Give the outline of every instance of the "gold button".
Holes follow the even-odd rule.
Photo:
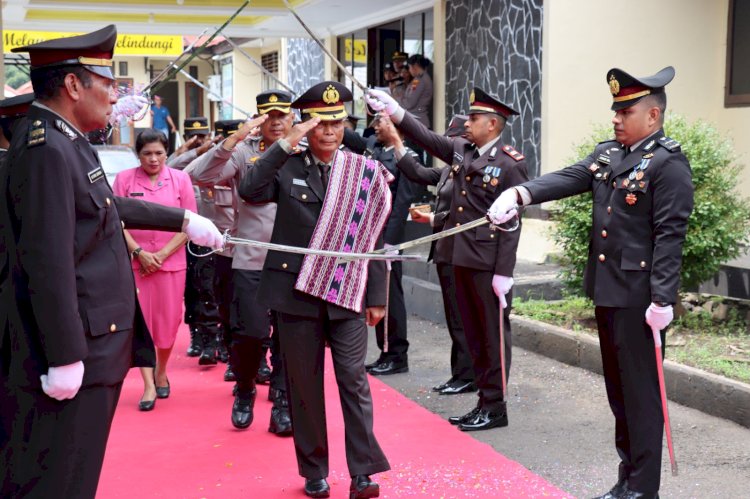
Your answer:
[[[645,261],[641,261],[640,264],[640,266],[641,268],[645,268],[647,264],[646,263]]]
[[[116,330],[117,329],[116,324],[112,323],[114,324],[111,324],[109,330],[110,328],[110,332],[114,333]]]
[[[456,223],[455,226],[458,227],[462,224],[460,223]]]
[[[617,182],[613,181],[612,186],[614,188],[616,187],[616,183]]]
[[[457,211],[460,212],[458,213],[463,212],[463,207],[459,206],[457,209]]]
[[[494,239],[495,235],[494,234],[490,234],[490,238],[493,239]]]
[[[306,194],[302,194],[301,197],[303,200],[307,199],[307,195]]]
[[[471,180],[471,177],[470,176],[466,176],[465,179],[467,182]]]
[[[282,266],[283,269],[285,269],[289,266],[288,265],[287,263],[283,263]]]
[[[463,190],[461,191],[461,195],[466,196],[466,192],[467,191]]]
[[[124,221],[121,221],[122,228],[123,230],[125,229],[125,225]]]
[[[602,230],[601,233],[601,237],[606,239],[608,234],[606,230]]]
[[[108,207],[109,206],[111,205],[111,200],[108,196],[105,200],[105,201]]]
[[[611,206],[608,206],[607,209],[607,213],[610,214],[611,214]]]
[[[606,258],[604,254],[600,254],[599,257],[599,261],[601,262],[605,262]]]

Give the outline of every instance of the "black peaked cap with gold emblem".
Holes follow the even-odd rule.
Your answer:
[[[453,116],[446,130],[444,135],[447,137],[459,137],[466,133],[465,126],[466,121],[469,119],[467,115],[458,114]]]
[[[290,93],[283,90],[274,89],[262,92],[256,96],[256,101],[258,113],[261,115],[266,114],[274,110],[275,110],[285,113],[289,113],[291,110],[292,97]]]
[[[303,121],[308,119],[317,117],[323,121],[329,121],[342,120],[348,116],[344,103],[352,101],[353,97],[351,91],[344,85],[335,81],[325,81],[315,85],[309,89],[292,103],[292,107],[300,110]]]
[[[653,75],[645,77],[635,77],[618,68],[613,68],[608,71],[606,77],[613,99],[611,110],[616,111],[632,106],[648,95],[663,93],[666,85],[671,82],[675,75],[675,71],[672,66],[668,66]]]
[[[12,49],[12,52],[28,52],[32,69],[49,68],[79,65],[100,76],[113,80],[115,79],[112,72],[112,59],[117,36],[117,31],[115,25],[110,25],[97,31],[83,35],[54,39]]]
[[[33,93],[29,93],[7,98],[0,100],[0,118],[11,118],[20,117],[26,115],[31,104],[35,97]]]
[[[186,136],[201,135],[208,135],[210,131],[207,118],[203,117],[189,117],[184,120],[183,126],[184,132]]]
[[[239,119],[235,119],[231,120],[221,120],[215,122],[215,130],[217,135],[221,135],[227,137],[237,132],[237,130],[241,127],[245,120]]]
[[[399,51],[395,51],[392,56],[392,61],[405,61],[409,58],[409,54],[405,52]]]
[[[513,115],[517,115],[521,114],[495,97],[489,94],[478,87],[474,87],[470,96],[469,102],[470,106],[468,114],[496,113],[507,119]]]

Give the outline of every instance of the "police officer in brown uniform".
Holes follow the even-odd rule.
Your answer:
[[[690,166],[678,143],[665,135],[662,126],[667,101],[664,87],[674,78],[674,68],[668,67],[651,76],[638,78],[616,68],[607,72],[606,79],[613,97],[612,109],[615,139],[602,142],[585,158],[575,164],[504,192],[491,209],[489,217],[498,222],[505,221],[516,204],[534,204],[587,192],[593,194],[593,225],[584,281],[586,293],[594,302],[608,399],[615,418],[615,445],[620,458],[618,483],[601,498],[658,498],[661,468],[663,421],[652,328],[663,330],[672,319],[672,306],[677,299],[682,251],[689,216],[693,207],[693,189]]]
[[[9,312],[9,342],[3,343],[0,356],[4,359],[2,377],[9,393],[0,406],[1,428],[12,428],[0,443],[0,497],[49,497],[94,498],[108,435],[123,380],[130,366],[154,366],[154,348],[139,307],[123,227],[183,231],[203,245],[221,246],[221,235],[209,221],[186,211],[113,196],[97,155],[86,140],[85,133],[106,126],[115,98],[111,61],[117,32],[113,25],[93,33],[47,41],[13,50],[30,54],[32,84],[37,98],[29,110],[23,133],[14,134],[0,186],[3,201],[0,206],[10,264],[9,291],[0,306]]]
[[[253,420],[256,374],[265,355],[263,343],[269,336],[269,308],[257,301],[257,293],[267,249],[237,244],[233,249],[233,296],[231,312],[231,341],[230,356],[237,383],[237,392],[232,409],[231,421],[234,426],[241,429],[249,427]],[[269,90],[256,95],[256,101],[260,120],[248,121],[215,148],[187,167],[187,171],[197,184],[229,182],[235,190],[260,156],[275,142],[289,133],[294,121],[294,114],[291,110],[292,94],[281,90]],[[276,203],[250,204],[235,195],[235,222],[232,232],[236,237],[265,242],[270,241],[276,213]],[[275,362],[270,389],[273,402],[269,431],[278,435],[292,435],[282,362]],[[261,135],[257,138],[248,135],[260,122]],[[278,359],[278,338],[274,338],[276,347],[272,346],[272,359]]]
[[[479,397],[476,407],[463,416],[448,418],[464,432],[507,426],[508,420],[500,366],[499,317],[499,303],[503,304],[504,313],[506,378],[510,370],[511,348],[510,314],[512,278],[521,226],[513,231],[497,230],[493,227],[482,226],[454,235],[451,260],[453,265],[458,306],[472,360]],[[432,132],[385,93],[373,89],[366,97],[370,106],[387,114],[405,135],[422,146],[432,155],[451,165],[453,185],[453,197],[446,227],[456,227],[484,216],[488,208],[503,190],[528,180],[524,156],[509,145],[503,145],[499,137],[508,118],[519,113],[477,87],[470,96],[469,119],[466,123],[467,138],[449,138]]]

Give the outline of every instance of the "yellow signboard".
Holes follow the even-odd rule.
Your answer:
[[[352,62],[352,54],[354,63],[367,64],[367,41],[355,39],[352,46],[352,40],[349,38],[344,40],[345,52],[345,63],[348,64]]]
[[[114,55],[149,56],[179,56],[183,50],[183,38],[179,35],[153,35],[119,34],[117,38]],[[3,30],[4,48],[4,53],[10,53],[11,49],[52,39],[73,36],[81,33],[46,32],[38,31]]]

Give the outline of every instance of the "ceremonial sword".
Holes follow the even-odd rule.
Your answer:
[[[678,476],[678,469],[673,446],[670,421],[663,369],[662,344],[660,330],[654,327],[651,327],[655,346],[655,354],[662,409],[668,448],[671,466],[671,471],[673,476]]]

